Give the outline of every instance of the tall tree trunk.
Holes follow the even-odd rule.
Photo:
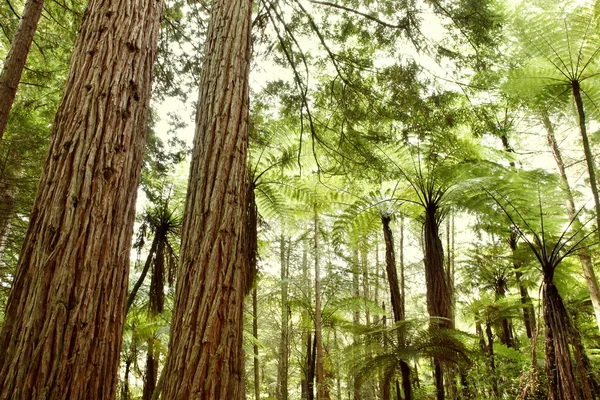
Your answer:
[[[527,337],[532,339],[535,328],[535,311],[533,307],[531,299],[526,288],[522,282],[522,274],[519,270],[522,263],[519,262],[516,255],[518,243],[518,233],[517,229],[513,227],[508,242],[512,252],[513,262],[513,267],[515,274],[515,279],[519,288],[523,314]]]
[[[324,400],[327,396],[327,391],[325,379],[324,362],[324,350],[322,334],[321,294],[320,266],[319,249],[319,232],[318,215],[315,208],[314,215],[314,253],[315,289],[315,335],[316,357],[316,375],[317,395],[316,400]]]
[[[390,216],[386,215],[381,215],[386,252],[386,269],[390,290],[393,313],[395,322],[400,322],[405,320],[405,311],[403,305],[403,300],[400,291],[396,267],[393,234],[390,225]],[[400,365],[403,380],[402,384],[405,400],[412,400],[412,389],[410,379],[410,367],[405,361],[401,360]],[[400,329],[398,337],[399,345],[402,346],[405,344],[405,336]],[[389,378],[387,384],[389,388]]]
[[[242,347],[244,298],[251,285],[252,273],[246,247],[246,163],[248,124],[250,47],[251,1],[217,0],[213,2],[206,40],[196,121],[196,128],[183,226],[176,294],[163,393],[163,399],[240,399],[243,395],[244,360]]]
[[[0,176],[0,260],[2,257],[6,244],[10,227],[10,223],[15,207],[15,202],[14,197],[10,190],[9,186]]]
[[[17,90],[33,38],[37,29],[37,26],[43,10],[44,0],[27,0],[17,29],[10,48],[4,63],[4,67],[0,76],[0,143],[2,139],[8,120],[9,113],[12,107]]]
[[[285,261],[289,261],[286,255],[285,237],[282,230],[280,238],[280,259],[281,271],[280,275],[281,279],[281,331],[279,347],[278,362],[278,370],[276,388],[276,396],[278,400],[288,400],[288,381],[289,335],[288,331],[289,320],[288,316],[290,311],[288,301],[288,272],[289,264]],[[290,249],[287,248],[288,258]]]
[[[590,181],[590,185],[594,201],[596,216],[596,225],[598,229],[597,235],[600,239],[600,200],[596,176],[595,164],[595,159],[592,153],[587,132],[584,109],[581,94],[580,86],[578,81],[574,80],[572,83],[572,91],[578,113],[579,119],[580,135],[581,133],[583,147]]]
[[[499,394],[496,372],[495,360],[494,345],[493,335],[491,327],[491,322],[486,320],[486,335],[488,342],[487,350],[490,363],[490,368],[492,376],[491,377],[492,385],[492,389],[495,397],[498,398]]]
[[[443,246],[439,236],[439,212],[437,203],[432,201],[427,203],[425,210],[424,229],[424,240],[425,256],[424,260],[425,268],[426,293],[428,314],[432,317],[441,317],[446,319],[435,323],[432,327],[453,328],[453,316],[451,295],[446,278],[444,266],[444,257]],[[439,400],[444,400],[445,396],[444,387],[443,368],[440,360],[434,357],[434,368],[437,398]]]
[[[260,376],[259,353],[259,349],[257,341],[258,339],[258,316],[257,293],[257,286],[255,286],[252,291],[252,305],[253,325],[252,329],[255,342],[253,346],[254,358],[253,356],[254,378],[254,400],[260,400]]]
[[[152,264],[155,254],[159,239],[157,234],[155,235],[145,262],[143,270],[127,298],[126,309],[126,315],[127,315],[132,305],[139,290],[143,283]]]
[[[305,349],[306,353],[303,375],[301,385],[301,398],[304,400],[314,400],[314,363],[312,339],[312,335],[310,326],[312,321],[311,320],[308,311],[304,310],[302,314],[303,324],[306,328],[304,334]],[[312,287],[309,275],[307,248],[307,242],[304,241],[302,264],[303,280],[305,284],[305,292],[307,294],[306,304],[312,304]]]
[[[568,179],[561,152],[555,137],[554,128],[546,111],[542,111],[542,118],[546,131],[546,138],[555,160],[561,181],[566,194],[567,210],[569,217],[573,222],[574,229],[579,231],[583,228],[577,214],[573,194]],[[596,319],[596,324],[600,330],[600,290],[596,276],[594,271],[589,252],[587,247],[581,247],[577,252],[583,271]],[[580,233],[579,237],[583,236]]]
[[[548,400],[581,400],[580,389],[577,384],[577,378],[573,366],[569,346],[569,340],[571,325],[569,317],[565,308],[561,297],[556,287],[552,282],[552,278],[545,276],[543,286],[543,301],[544,319],[546,327],[545,350],[545,367],[548,384]]]
[[[145,141],[152,75],[163,3],[152,0],[120,0],[104,1],[90,0],[76,43],[64,92],[54,123],[50,148],[30,218],[29,228],[21,251],[0,337],[0,347],[4,352],[0,362],[0,399],[16,398],[31,399],[111,399],[115,397],[127,292],[130,247],[135,213],[135,202]]]
[[[358,249],[354,249],[352,261],[353,294],[354,299],[360,299],[359,270],[359,253]],[[352,378],[353,386],[353,400],[361,400],[361,383],[358,371],[354,371]],[[357,309],[353,314],[353,324],[356,330],[359,328],[360,322],[360,314]],[[353,340],[356,347],[359,341],[358,334],[355,334]],[[358,247],[358,244],[355,245]]]
[[[147,348],[146,366],[144,376],[144,382],[142,400],[151,400],[153,394],[156,387],[156,383],[158,378],[158,353],[154,347],[153,339],[152,338],[147,341],[148,350]]]

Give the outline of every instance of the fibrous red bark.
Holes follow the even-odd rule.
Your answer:
[[[152,77],[163,3],[155,0],[92,0],[85,14],[73,54],[64,92],[54,123],[51,145],[30,218],[30,225],[21,251],[0,337],[0,346],[4,353],[0,360],[0,399],[112,399],[115,395],[127,290],[129,256],[135,211],[135,199],[141,169]]]
[[[207,35],[196,121],[196,129],[184,218],[176,294],[165,379],[163,399],[241,399],[243,395],[243,370],[242,329],[244,298],[250,277],[246,249],[246,164],[248,126],[251,1],[217,0],[212,3],[212,9]]]

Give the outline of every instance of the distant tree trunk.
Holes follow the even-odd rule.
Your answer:
[[[579,81],[575,80],[572,83],[572,91],[578,113],[580,130],[587,168],[590,181],[590,185],[594,201],[596,218],[596,225],[598,228],[597,234],[600,239],[600,200],[597,182],[596,174],[595,159],[592,152],[588,137],[585,118],[586,118],[581,95]]]
[[[145,262],[144,267],[140,276],[128,296],[126,306],[126,316],[135,300],[137,294],[144,281],[151,266],[155,255],[159,239],[158,235],[155,235]]]
[[[153,394],[156,387],[156,383],[158,378],[158,355],[154,347],[153,339],[149,339],[147,342],[148,350],[147,348],[146,366],[144,376],[144,382],[142,400],[151,400]]]
[[[155,255],[153,259],[152,278],[151,276],[148,310],[148,315],[150,320],[154,320],[164,309],[165,259],[165,250],[167,243],[166,231],[159,226],[155,233],[155,237],[153,241],[156,245]],[[154,338],[147,339],[147,349],[146,366],[144,378],[143,396],[143,400],[151,400],[153,394],[155,390],[158,377],[159,357],[159,353],[154,344]]]
[[[353,252],[352,264],[353,292],[353,296],[356,300],[360,298],[359,281],[359,252],[357,248]],[[353,386],[353,400],[361,400],[361,384],[358,372],[354,371],[352,378]],[[357,329],[360,324],[360,314],[357,309],[353,314],[353,326]],[[357,347],[359,339],[357,334],[355,334],[353,340]],[[358,243],[355,245],[358,246]]]
[[[315,328],[316,364],[316,375],[317,395],[316,400],[324,400],[327,396],[327,391],[325,379],[324,362],[324,348],[322,334],[321,296],[320,264],[319,251],[319,226],[318,215],[315,208],[314,215],[314,249],[315,253],[314,257],[315,285]]]
[[[506,318],[502,318],[501,323],[501,330],[499,336],[500,342],[508,347],[516,348],[515,347],[514,339],[512,333],[510,320]],[[497,300],[506,297],[506,281],[505,277],[501,277],[497,279],[495,287],[495,294]]]
[[[285,240],[283,229],[280,238],[280,257],[281,271],[280,275],[281,279],[281,331],[279,347],[278,362],[278,371],[276,387],[276,396],[278,400],[288,400],[288,375],[289,341],[288,337],[289,323],[288,285],[288,270],[289,266],[287,262]],[[290,249],[288,247],[288,258]]]
[[[6,58],[2,72],[0,75],[0,142],[2,141],[3,135],[8,121],[8,117],[11,110],[23,70],[25,66],[30,47],[37,28],[38,23],[43,10],[44,0],[27,0],[17,29]]]
[[[554,129],[547,112],[542,111],[542,120],[546,129],[546,136],[548,144],[553,154],[566,195],[567,209],[569,217],[573,222],[573,227],[578,231],[582,230],[582,225],[577,215],[572,191],[568,179],[562,155],[554,134]],[[587,247],[581,247],[577,252],[580,260],[596,319],[596,324],[600,330],[600,290],[596,276],[594,271],[589,252]]]
[[[9,230],[11,218],[13,214],[15,206],[15,202],[14,197],[10,191],[9,186],[5,181],[4,183],[0,176],[0,260],[5,250]]]
[[[257,293],[257,287],[255,286],[252,291],[252,302],[253,324],[253,334],[255,341],[253,346],[254,358],[253,362],[254,370],[254,400],[260,400],[260,375],[259,354],[259,350],[258,343],[255,342],[258,340],[258,316]]]
[[[405,311],[403,307],[403,300],[400,291],[396,267],[393,234],[390,227],[390,216],[386,215],[381,215],[386,252],[386,269],[390,290],[393,313],[395,322],[400,322],[405,320]],[[401,360],[400,366],[402,377],[402,386],[404,393],[405,400],[412,400],[412,390],[410,378],[410,367],[405,361]],[[405,339],[404,335],[400,333],[398,338],[400,347],[404,345]],[[389,378],[385,385],[389,387]]]
[[[184,218],[176,294],[162,398],[168,400],[207,399],[240,399],[243,395],[244,360],[242,345],[244,296],[251,289],[252,273],[246,247],[246,221],[247,217],[246,164],[248,125],[250,45],[252,1],[215,0],[212,4],[204,56],[196,121],[196,129]]]
[[[64,91],[53,126],[51,145],[39,185],[25,241],[21,251],[0,337],[3,355],[0,359],[0,399],[110,399],[115,398],[127,292],[130,247],[135,213],[135,202],[145,142],[152,76],[162,9],[161,1],[134,0],[90,1],[76,42]]]
[[[525,326],[527,338],[532,339],[535,328],[535,311],[532,304],[531,299],[526,288],[522,282],[522,274],[519,270],[521,263],[517,260],[516,253],[518,242],[518,233],[517,229],[513,227],[508,242],[512,252],[513,260],[513,266],[515,273],[516,282],[519,288]]]
[[[433,324],[432,328],[438,327],[449,328],[453,328],[453,316],[451,295],[446,278],[444,266],[444,257],[443,246],[439,234],[439,227],[440,221],[438,205],[436,201],[431,201],[426,204],[424,220],[424,240],[425,256],[424,260],[425,268],[426,293],[428,314],[432,317],[443,317],[445,320]],[[437,398],[439,400],[444,400],[445,396],[444,387],[443,368],[440,360],[434,357],[434,368]]]
[[[493,392],[496,398],[499,396],[498,384],[497,383],[496,371],[495,360],[493,335],[491,327],[491,322],[487,320],[486,325],[486,335],[488,342],[487,350],[489,359],[490,360],[490,364],[492,387]]]
[[[303,311],[302,316],[305,328],[304,336],[305,350],[306,354],[303,375],[301,383],[301,398],[304,400],[314,400],[314,366],[313,345],[311,329],[308,327],[311,325],[311,321],[308,311]],[[302,262],[303,280],[305,284],[305,293],[307,293],[307,304],[312,304],[312,287],[309,274],[307,251],[307,244],[305,241],[304,244]]]

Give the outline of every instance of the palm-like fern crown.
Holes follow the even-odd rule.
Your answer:
[[[558,5],[554,2],[546,2],[538,7],[528,4],[518,9],[515,24],[520,45],[521,56],[525,61],[521,67],[512,71],[506,86],[507,91],[519,94],[523,98],[531,99],[536,103],[556,108],[562,106],[565,101],[569,101],[573,85],[578,85],[582,91],[587,114],[591,117],[597,117],[600,100],[599,84],[600,60],[600,33],[598,25],[599,21],[597,10],[590,6],[568,7],[568,2]]]

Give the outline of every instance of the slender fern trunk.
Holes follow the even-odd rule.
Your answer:
[[[286,239],[282,230],[280,238],[280,261],[281,269],[280,273],[281,283],[281,327],[280,342],[278,358],[278,370],[276,388],[276,396],[278,400],[288,400],[288,373],[289,367],[288,363],[289,351],[289,315],[288,292],[288,257],[286,257],[286,247],[285,245]],[[289,255],[290,250],[288,247],[287,251]]]
[[[514,268],[516,282],[519,288],[521,304],[522,304],[523,317],[526,330],[527,338],[532,339],[535,329],[535,311],[533,307],[531,299],[526,288],[522,282],[522,274],[518,269],[522,266],[516,255],[518,243],[518,237],[517,230],[513,229],[509,238],[508,242],[512,252],[513,260],[513,270]]]
[[[359,253],[358,249],[355,249],[353,255],[352,264],[353,292],[353,296],[356,300],[360,298],[359,271]],[[352,378],[353,386],[353,400],[361,400],[361,384],[359,376],[357,371],[354,371]],[[357,329],[360,324],[360,314],[358,310],[353,313],[353,326]],[[358,336],[359,335],[355,334],[353,340],[355,345],[359,344],[358,343]]]
[[[394,246],[393,235],[390,225],[390,216],[386,215],[382,215],[381,220],[382,220],[383,230],[386,252],[386,269],[390,291],[392,307],[395,322],[400,322],[405,320],[405,311],[403,306],[404,302],[400,290],[397,273],[396,266]],[[410,378],[410,367],[405,361],[401,360],[400,366],[402,377],[402,385],[405,400],[412,400],[412,388]],[[400,346],[404,345],[406,339],[401,332],[398,338]],[[386,386],[389,386],[389,378]]]
[[[91,0],[84,16],[72,57],[63,95],[54,121],[50,147],[30,217],[30,224],[20,256],[0,335],[0,399],[113,399],[116,393],[127,287],[130,248],[135,214],[135,202],[145,142],[152,76],[163,4],[155,0]]]
[[[576,213],[576,209],[573,194],[569,183],[563,158],[554,133],[554,128],[546,111],[542,112],[542,120],[546,130],[546,138],[555,160],[561,181],[565,191],[566,196],[567,210],[569,217],[573,222],[574,230],[581,231],[582,225]],[[582,247],[577,252],[583,271],[596,319],[596,324],[600,330],[600,290],[589,252],[587,247]]]
[[[577,378],[570,354],[569,344],[572,326],[569,317],[557,288],[552,281],[552,277],[545,275],[543,285],[543,303],[544,319],[546,327],[545,344],[545,367],[548,384],[548,400],[578,400],[582,399],[580,388],[577,382]]]
[[[4,63],[3,69],[0,75],[0,142],[2,141],[3,135],[8,121],[8,117],[14,101],[23,70],[25,66],[30,47],[37,29],[37,26],[43,10],[44,0],[28,0],[25,5],[19,24]]]
[[[317,212],[315,208],[314,215],[314,262],[315,284],[315,328],[316,364],[316,377],[317,395],[316,400],[324,400],[327,396],[327,389],[325,380],[324,359],[325,358],[322,331],[321,294],[320,263],[319,250],[319,221]]]
[[[258,303],[257,297],[258,289],[256,285],[252,291],[252,305],[253,325],[252,329],[255,342],[253,346],[253,351],[254,355],[253,359],[254,375],[254,400],[260,400],[260,373],[259,350],[258,343],[256,342],[258,339]]]
[[[244,297],[251,287],[252,273],[247,251],[247,190],[246,165],[249,94],[250,34],[252,1],[216,0],[212,4],[204,56],[196,121],[196,129],[184,218],[176,294],[162,398],[167,400],[208,399],[241,399],[243,395],[244,360],[242,346]]]
[[[591,190],[593,195],[596,215],[596,225],[598,228],[598,236],[600,239],[600,199],[598,189],[596,174],[595,159],[592,153],[587,133],[585,112],[584,110],[579,81],[573,79],[572,84],[572,92],[575,101],[579,119],[579,125],[585,157],[590,183]]]
[[[424,260],[425,268],[426,293],[428,314],[432,317],[441,317],[445,319],[432,325],[433,330],[437,327],[448,328],[453,328],[453,315],[451,294],[446,281],[446,276],[444,266],[444,256],[443,247],[439,233],[439,212],[437,203],[433,201],[426,203],[424,221],[424,242],[425,256]],[[434,369],[437,400],[444,400],[445,396],[443,367],[440,359],[434,358]]]

